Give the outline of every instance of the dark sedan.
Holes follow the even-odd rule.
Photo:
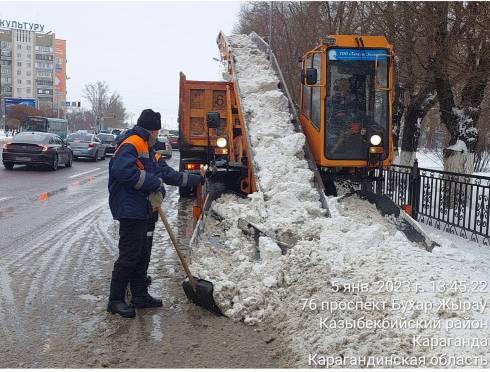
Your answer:
[[[71,149],[66,144],[58,135],[44,132],[22,132],[13,137],[12,142],[7,143],[3,146],[2,161],[6,169],[11,170],[16,164],[29,165],[47,165],[54,171],[62,164],[66,167],[71,167],[73,156]]]
[[[116,135],[113,134],[99,133],[98,136],[102,143],[106,145],[106,154],[114,154],[117,142],[116,141]]]

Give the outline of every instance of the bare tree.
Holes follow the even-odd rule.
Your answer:
[[[444,150],[444,168],[448,171],[467,173],[474,173],[474,153],[478,140],[478,123],[485,89],[490,76],[490,31],[488,26],[490,22],[490,4],[486,2],[449,2],[432,2],[425,4],[427,17],[426,28],[429,42],[430,66],[438,96],[441,120],[447,129],[450,135],[449,147]]]
[[[95,130],[96,119],[94,113],[90,110],[82,110],[80,111],[75,111],[67,114],[67,118],[70,126],[70,131],[83,130]]]
[[[104,110],[107,116],[114,117],[115,124],[112,125],[115,127],[121,127],[125,121],[127,117],[126,111],[121,97],[118,92],[114,92],[110,97]]]
[[[126,110],[122,98],[119,93],[116,92],[110,93],[110,89],[107,82],[99,82],[87,84],[84,89],[84,96],[90,103],[91,107],[91,111],[95,119],[97,129],[103,124],[104,127],[123,127],[126,119]]]
[[[264,37],[268,36],[269,15],[272,14],[272,46],[295,102],[299,101],[300,85],[298,60],[304,52],[313,48],[321,37],[332,34],[385,35],[394,46],[397,64],[397,86],[394,96],[395,105],[393,111],[394,135],[401,137],[401,163],[412,165],[418,147],[422,123],[431,109],[439,105],[441,121],[450,134],[450,145],[455,145],[461,140],[471,154],[478,142],[479,119],[489,75],[490,66],[489,3],[485,2],[377,2],[373,1],[331,2],[301,2],[294,2],[256,2],[246,3],[241,10],[235,31],[243,33],[256,32]],[[471,164],[471,155],[465,155],[455,162]],[[447,169],[471,172],[472,165]],[[455,155],[450,146],[446,158]]]
[[[91,110],[96,117],[100,117],[103,115],[104,107],[107,105],[109,93],[109,87],[107,83],[98,81],[98,82],[93,83],[85,85],[83,92],[84,96],[89,102],[91,106]]]
[[[43,112],[33,107],[25,105],[13,105],[7,109],[6,125],[9,129],[14,130],[20,130],[21,126],[25,119],[29,116],[41,116]]]

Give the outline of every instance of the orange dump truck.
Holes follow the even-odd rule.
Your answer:
[[[239,106],[239,100],[236,95],[233,82],[217,81],[195,81],[187,80],[185,75],[181,72],[180,77],[179,112],[179,124],[180,138],[179,142],[180,160],[179,169],[197,173],[202,165],[209,165],[208,179],[209,183],[222,184],[229,190],[243,194],[247,194],[255,191],[255,180],[251,163],[250,149],[248,147],[246,139],[246,131]],[[179,188],[180,196],[189,196],[196,191],[188,188]]]

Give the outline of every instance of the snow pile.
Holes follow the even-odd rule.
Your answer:
[[[458,139],[456,143],[454,145],[450,146],[447,147],[447,150],[453,150],[453,151],[466,153],[467,151],[467,147],[464,141]]]
[[[6,134],[4,130],[2,129],[0,129],[0,140],[6,140],[12,138],[12,136]]]
[[[226,316],[250,324],[256,324],[262,321],[268,322],[281,333],[291,351],[291,365],[306,366],[309,355],[317,354],[336,357],[387,357],[393,354],[406,357],[435,357],[443,352],[455,356],[461,355],[490,357],[488,348],[452,347],[429,347],[422,341],[434,338],[470,338],[484,335],[485,329],[444,329],[447,322],[463,321],[467,318],[489,320],[489,311],[438,309],[439,301],[448,300],[455,304],[465,300],[474,305],[490,300],[488,289],[483,292],[460,291],[449,289],[445,292],[434,292],[432,283],[451,283],[456,280],[469,282],[490,280],[488,254],[485,261],[468,254],[459,254],[460,247],[448,240],[443,242],[443,246],[430,253],[411,243],[376,211],[375,207],[354,197],[346,199],[340,207],[331,199],[332,218],[317,219],[318,234],[313,240],[301,240],[285,255],[280,255],[280,249],[272,239],[261,236],[258,246],[237,227],[239,217],[251,219],[263,212],[263,201],[255,196],[246,201],[231,195],[225,195],[213,203],[212,210],[220,222],[208,223],[206,234],[224,233],[224,248],[217,250],[213,246],[200,245],[194,255],[193,270],[200,276],[215,283],[215,299]],[[335,321],[379,321],[394,322],[404,320],[418,322],[441,320],[441,328],[417,327],[376,329],[348,328],[322,329],[319,324],[322,318]],[[338,306],[356,302],[385,304],[385,308],[373,309],[320,309],[322,301]],[[370,286],[368,291],[336,291],[336,287],[363,282]],[[419,304],[431,302],[435,307],[425,310],[410,308],[404,311],[393,306],[412,302]],[[390,291],[382,287],[382,282],[403,282],[409,286]],[[419,337],[418,342],[414,344],[414,338]]]
[[[288,101],[285,95],[277,88],[279,81],[267,58],[246,35],[235,35],[229,38],[236,58],[236,71],[240,86],[241,101],[251,141],[257,179],[264,194],[268,228],[275,230],[288,230],[293,234],[301,234],[304,229],[301,225],[316,217],[323,216],[326,212],[321,208],[320,197],[313,185],[313,173],[309,168],[304,156],[303,147],[305,143],[304,135],[295,131],[288,108]],[[298,229],[293,228],[296,224]]]
[[[321,355],[343,361],[350,358],[389,357],[393,354],[404,357],[437,357],[441,354],[490,357],[488,347],[476,348],[438,345],[434,347],[422,343],[428,338],[481,337],[487,330],[449,328],[411,327],[366,328],[358,325],[366,322],[429,321],[454,322],[466,319],[489,320],[489,311],[437,309],[437,301],[449,299],[455,303],[466,301],[477,306],[489,300],[489,292],[475,292],[452,290],[441,292],[433,291],[432,284],[438,281],[450,283],[455,280],[490,280],[487,260],[475,260],[465,256],[458,256],[450,240],[432,254],[411,243],[376,211],[375,207],[354,197],[344,200],[341,205],[334,199],[330,199],[331,218],[326,218],[318,200],[318,195],[311,182],[313,175],[308,168],[302,152],[304,137],[294,132],[285,97],[275,88],[277,80],[264,55],[255,48],[247,36],[240,35],[231,37],[239,77],[243,110],[251,138],[258,180],[262,191],[243,199],[233,195],[225,195],[214,201],[201,240],[193,253],[192,269],[195,275],[213,282],[215,286],[215,300],[227,317],[250,324],[266,322],[277,330],[288,349],[291,366],[306,366],[311,355]],[[260,226],[267,234],[256,241],[239,228],[239,218],[246,219]],[[434,308],[407,307],[405,311],[397,308],[398,304],[424,303],[434,302]],[[400,281],[409,286],[393,290],[380,284],[384,282]],[[275,240],[285,241],[291,246],[284,255]],[[339,322],[361,322],[354,327],[341,326]],[[355,283],[368,285],[369,290],[360,292]],[[359,305],[355,308],[347,309],[341,307],[351,303]],[[376,308],[362,307],[369,303],[378,303]],[[223,246],[215,244],[217,235]],[[330,327],[321,324],[322,317]],[[413,339],[421,336],[417,344]],[[335,329],[330,322],[337,322]]]
[[[320,222],[324,219],[325,211],[321,206],[319,194],[313,185],[313,174],[304,158],[303,147],[305,143],[305,135],[295,132],[288,108],[288,100],[278,88],[279,81],[264,54],[258,50],[248,36],[236,35],[229,38],[234,52],[238,78],[240,83],[241,102],[252,146],[256,176],[262,192],[251,195],[248,201],[229,196],[222,198],[212,206],[213,211],[223,222],[220,228],[225,230],[226,250],[217,252],[211,247],[201,247],[194,253],[196,269],[201,276],[214,276],[216,271],[221,272],[215,290],[221,307],[229,317],[249,323],[256,323],[276,312],[282,301],[276,289],[284,286],[283,274],[290,270],[290,265],[305,266],[281,254],[281,250],[272,239],[265,237],[259,239],[258,248],[253,240],[248,241],[237,226],[238,217],[245,218],[259,226],[271,236],[282,241],[296,242],[319,239],[322,228]]]

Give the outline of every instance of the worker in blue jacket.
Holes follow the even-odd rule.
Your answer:
[[[131,318],[135,316],[135,308],[157,307],[162,306],[162,301],[151,296],[147,289],[147,271],[151,253],[151,242],[148,238],[149,231],[153,232],[155,221],[155,210],[161,206],[165,192],[164,183],[179,186],[195,186],[204,180],[202,176],[173,170],[152,149],[157,139],[158,133],[161,128],[161,115],[150,109],[142,111],[135,127],[127,131],[118,144],[114,155],[109,164],[109,204],[113,218],[119,220],[119,256],[114,265],[111,282],[109,300],[107,311]],[[129,305],[124,301],[125,290],[129,282],[131,290],[133,307]]]

